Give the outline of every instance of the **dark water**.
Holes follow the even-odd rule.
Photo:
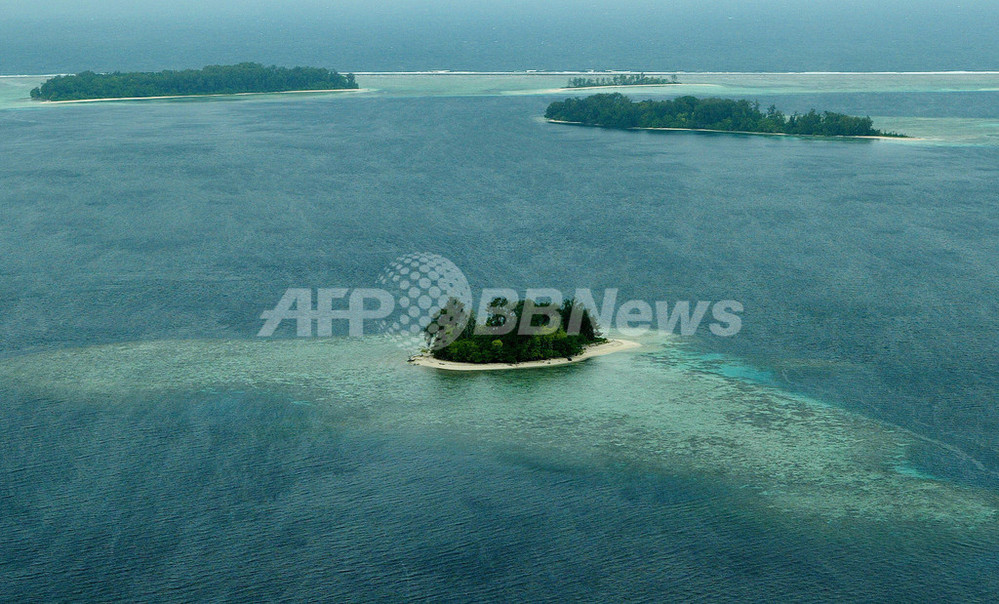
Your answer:
[[[71,346],[168,338],[251,338],[287,286],[370,285],[387,262],[410,251],[431,250],[457,262],[475,286],[619,287],[623,296],[657,300],[737,299],[745,304],[744,329],[736,339],[700,338],[692,347],[732,355],[771,374],[776,384],[907,428],[955,448],[927,447],[916,460],[923,471],[985,490],[997,490],[999,361],[997,148],[614,132],[553,126],[538,121],[545,98],[374,98],[368,97],[99,105],[21,110],[0,115],[0,350],[7,357]],[[360,418],[298,404],[269,391],[176,391],[121,399],[65,396],[22,384],[0,387],[2,425],[0,567],[3,599],[366,597],[538,598],[547,597],[745,598],[807,594],[809,598],[974,599],[995,592],[996,545],[943,526],[879,525],[866,536],[754,515],[738,495],[699,476],[629,467],[593,467],[525,448],[505,450],[442,436],[373,430]],[[783,101],[882,116],[905,104],[942,115],[997,116],[997,95],[981,93],[968,108],[966,95],[830,95]],[[361,382],[342,393],[344,400],[399,401],[403,393]],[[459,387],[436,394],[441,403],[462,404]]]
[[[563,459],[408,437],[384,437],[342,427],[345,418],[277,398],[242,392],[174,393],[157,400],[137,399],[106,407],[4,395],[4,424],[21,423],[20,437],[3,441],[4,483],[0,542],[5,600],[318,599],[333,601],[378,599],[539,600],[771,600],[984,600],[995,593],[999,549],[949,536],[943,526],[890,526],[862,536],[838,528],[814,529],[753,518],[742,509],[743,497],[686,476],[664,475],[627,467],[591,468]]]
[[[780,0],[711,3],[628,0],[612,4],[582,0],[556,0],[548,2],[437,2],[376,4],[353,2],[271,3],[270,10],[255,3],[221,2],[155,6],[129,3],[52,8],[36,5],[10,6],[0,21],[0,74],[50,73],[180,68],[254,60],[267,63],[320,65],[343,70],[428,70],[620,69],[708,71],[888,71],[989,70],[999,68],[999,45],[994,34],[999,8],[993,1],[944,6],[936,2],[791,2]]]

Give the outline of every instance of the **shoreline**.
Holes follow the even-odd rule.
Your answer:
[[[79,99],[55,101],[43,100],[38,102],[42,104],[70,104],[127,101],[161,100],[178,99],[231,97],[288,94],[323,93],[336,93],[349,92],[353,93],[364,92],[369,92],[373,89],[364,88],[350,89],[343,88],[341,89],[299,90],[263,92],[225,93],[179,95],[169,95],[138,97],[115,97],[88,99]]]
[[[882,136],[852,135],[827,135],[793,134],[774,132],[765,132],[743,131],[709,129],[687,128],[670,128],[666,127],[660,128],[640,127],[618,128],[580,122],[567,121],[543,118],[549,123],[616,130],[635,131],[660,131],[695,132],[768,136],[829,139],[885,140],[890,141],[920,141],[925,139],[915,137],[903,136],[904,137]]]
[[[437,359],[427,354],[416,355],[409,360],[408,364],[448,371],[487,371],[529,369],[567,365],[581,362],[591,358],[637,348],[641,346],[638,342],[627,340],[615,340],[589,346],[580,354],[569,359],[564,357],[537,361],[527,361],[519,363],[485,363],[481,364],[447,361]]]

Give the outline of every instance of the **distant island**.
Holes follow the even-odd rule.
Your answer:
[[[883,137],[906,137],[901,134],[874,129],[871,118],[850,116],[826,111],[818,114],[814,109],[805,114],[794,113],[788,116],[771,106],[764,112],[760,110],[758,103],[742,100],[685,96],[670,100],[635,102],[620,93],[602,93],[583,98],[572,98],[551,103],[544,114],[552,122],[620,129],[664,129],[819,136]]]
[[[474,313],[465,313],[459,302],[452,301],[436,315],[425,333],[429,347],[428,355],[434,359],[455,363],[484,364],[515,364],[560,359],[569,360],[584,353],[589,346],[607,343],[591,314],[582,304],[569,300],[554,308],[551,303],[532,300],[521,301],[511,307],[505,298],[496,298],[490,303],[490,314],[478,329]],[[447,331],[439,329],[441,312],[460,317],[459,321],[452,321]],[[449,342],[443,346],[439,346],[440,341]],[[451,329],[461,329],[456,335]]]
[[[234,65],[211,65],[199,70],[192,69],[179,71],[97,73],[85,71],[78,74],[53,77],[30,92],[31,98],[39,100],[60,101],[124,98],[138,98],[302,91],[346,90],[359,88],[352,73],[344,75],[324,68],[302,67],[289,68],[273,66],[268,67],[257,63],[242,63]]]
[[[567,84],[567,88],[588,88],[603,87],[626,86],[666,85],[679,84],[676,75],[666,78],[647,76],[643,73],[638,74],[621,74],[610,77],[599,77],[595,78],[577,77],[571,78]]]

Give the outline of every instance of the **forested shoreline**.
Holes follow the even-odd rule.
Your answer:
[[[742,100],[685,96],[670,100],[635,102],[620,93],[604,93],[582,98],[571,98],[551,103],[544,114],[550,120],[621,129],[644,128],[678,128],[683,129],[821,136],[871,136],[904,137],[904,135],[875,129],[871,117],[859,117],[826,111],[820,113],[812,110],[804,114],[794,113],[787,115],[771,105],[765,112],[760,110],[758,103]]]
[[[450,301],[447,310],[440,311],[426,331],[428,344],[433,344],[437,338],[455,336],[454,340],[444,347],[431,346],[431,357],[445,361],[480,364],[497,363],[517,363],[560,358],[571,358],[580,354],[590,345],[606,342],[595,320],[585,306],[573,300],[567,300],[560,306],[554,307],[549,303],[532,300],[520,301],[511,307],[505,298],[495,298],[489,307],[490,313],[485,322],[485,333],[478,333],[475,312],[465,314],[460,303],[454,300]],[[448,329],[461,329],[459,334],[441,333],[437,325],[442,312],[464,319]],[[546,312],[552,312],[556,319],[552,319]]]
[[[343,74],[323,68],[266,66],[256,63],[242,63],[234,65],[215,65],[179,71],[96,73],[88,70],[75,75],[55,76],[30,92],[32,99],[54,101],[144,97],[277,92],[299,90],[334,90],[359,88],[353,74]]]

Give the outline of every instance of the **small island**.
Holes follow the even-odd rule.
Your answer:
[[[643,73],[638,74],[620,74],[609,77],[575,77],[570,79],[566,87],[569,88],[592,88],[638,86],[651,86],[679,84],[675,74],[667,78],[647,76]]]
[[[505,298],[495,298],[489,308],[490,314],[482,325],[477,323],[474,313],[467,313],[458,301],[453,300],[437,314],[425,331],[428,349],[409,360],[414,364],[441,369],[462,371],[543,367],[578,362],[589,358],[639,346],[634,342],[604,339],[596,322],[584,306],[571,299],[556,307],[550,303],[528,300],[510,306]]]
[[[353,74],[343,74],[323,68],[301,67],[288,68],[273,66],[268,67],[257,63],[241,63],[236,65],[211,65],[199,70],[192,69],[179,71],[95,73],[91,71],[53,77],[30,92],[31,99],[51,101],[69,101],[115,99],[127,99],[282,92],[346,90],[359,89]]]
[[[906,138],[901,134],[874,129],[871,117],[857,117],[826,111],[818,114],[814,109],[805,114],[794,113],[788,116],[771,105],[766,112],[761,111],[758,103],[742,100],[685,96],[670,100],[648,100],[636,102],[619,93],[602,93],[583,98],[572,98],[551,103],[545,113],[545,118],[554,123],[622,129],[677,130],[807,136],[885,137]]]

